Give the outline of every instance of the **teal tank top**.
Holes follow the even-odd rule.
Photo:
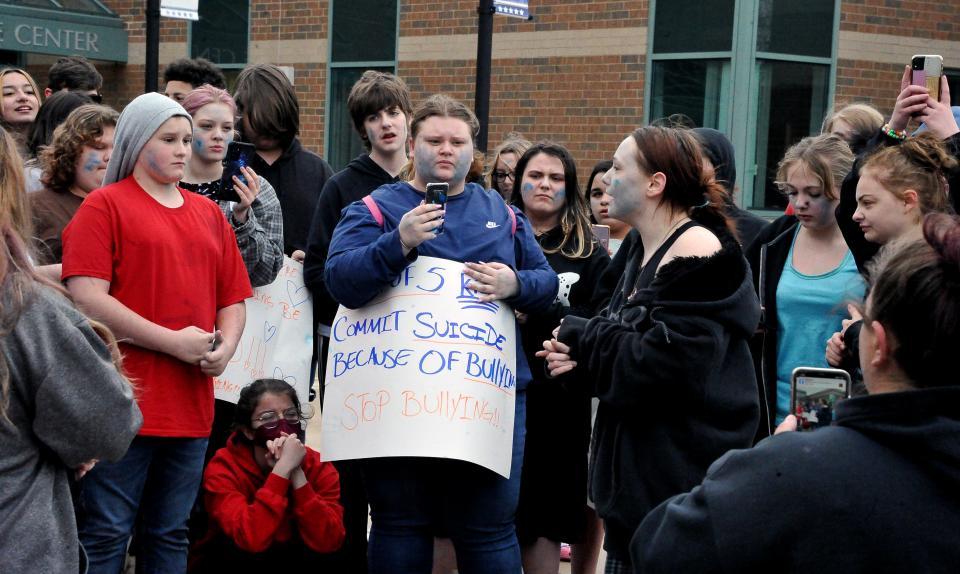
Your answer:
[[[865,284],[857,269],[852,253],[848,250],[839,266],[829,272],[818,275],[805,275],[796,270],[792,263],[798,227],[793,239],[776,292],[776,303],[778,323],[777,356],[777,413],[776,420],[778,424],[789,414],[790,402],[790,379],[793,369],[800,366],[809,367],[828,367],[825,357],[826,341],[842,328],[842,320],[848,317],[846,303],[863,301]]]

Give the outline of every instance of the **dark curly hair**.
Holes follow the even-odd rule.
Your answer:
[[[103,135],[104,127],[116,127],[119,113],[107,106],[90,104],[77,107],[54,132],[50,145],[42,149],[38,157],[43,171],[41,181],[46,188],[58,193],[67,193],[75,181],[76,165],[84,146],[90,144]]]
[[[163,78],[165,83],[172,81],[181,81],[187,83],[196,88],[204,84],[208,84],[221,89],[226,89],[226,80],[222,71],[214,64],[208,60],[201,58],[192,59],[182,58],[172,62],[166,66],[163,72]]]

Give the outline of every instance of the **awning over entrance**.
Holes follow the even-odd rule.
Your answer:
[[[59,55],[83,55],[90,59],[126,62],[128,55],[128,39],[124,24],[118,16],[97,0],[26,0],[17,2],[0,0],[0,50]]]

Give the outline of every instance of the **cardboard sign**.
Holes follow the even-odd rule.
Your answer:
[[[501,301],[483,303],[467,285],[463,262],[421,256],[401,273],[390,287],[361,309],[351,310],[341,307],[332,326],[327,366],[321,438],[324,459],[333,460],[399,456],[452,458],[476,463],[506,477],[510,474],[516,381],[516,325],[513,310]]]
[[[254,296],[246,300],[246,321],[244,331],[236,352],[223,373],[214,379],[215,398],[237,403],[241,389],[259,378],[274,378],[288,381],[296,390],[301,404],[308,404],[310,365],[313,347],[312,318],[313,311],[311,296],[303,281],[303,265],[285,256],[283,266],[273,284],[254,289]]]

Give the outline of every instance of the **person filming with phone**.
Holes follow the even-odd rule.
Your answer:
[[[411,123],[413,180],[381,186],[369,196],[346,207],[332,237],[323,280],[334,300],[354,310],[368,304],[421,255],[463,262],[467,286],[484,302],[503,301],[520,312],[537,313],[546,309],[558,295],[558,280],[537,243],[530,221],[494,192],[466,181],[480,124],[469,107],[443,94],[429,97],[414,110]],[[455,546],[459,573],[520,574],[520,552],[514,527],[524,447],[525,389],[532,378],[518,338],[516,348],[517,381],[511,469],[508,479],[477,465],[449,459],[392,456],[361,459],[362,474],[370,503],[372,524],[369,541],[369,571],[373,574],[398,572],[427,574],[431,572],[435,534],[449,535]]]
[[[633,537],[631,550],[637,573],[676,572],[954,572],[960,555],[960,500],[955,494],[960,484],[960,387],[956,382],[956,352],[960,344],[960,236],[960,222],[956,217],[938,213],[925,216],[922,240],[897,241],[885,246],[870,267],[871,284],[865,307],[859,350],[867,395],[838,402],[831,425],[811,433],[785,432],[797,424],[792,414],[775,435],[749,450],[732,451],[712,464],[702,484],[661,504],[648,514]]]
[[[189,92],[183,100],[183,106],[194,119],[193,154],[185,169],[181,187],[208,197],[217,202],[234,231],[252,286],[257,287],[269,284],[275,279],[283,264],[283,225],[281,207],[273,186],[246,164],[238,167],[240,175],[223,182],[224,160],[231,145],[244,145],[233,141],[237,111],[236,103],[227,91],[208,85],[204,85]]]

